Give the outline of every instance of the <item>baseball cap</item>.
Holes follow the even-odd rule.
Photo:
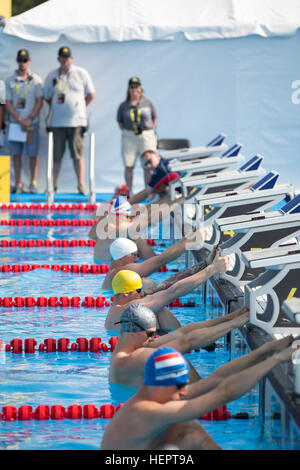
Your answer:
[[[148,329],[153,328],[157,326],[156,317],[152,310],[145,306],[141,304],[131,304],[125,308],[120,317],[120,321],[114,324],[120,324],[120,332],[136,332],[145,331]]]
[[[148,359],[145,364],[144,385],[158,386],[183,385],[189,380],[189,366],[186,360],[182,354],[173,348],[164,347],[156,350]]]
[[[72,54],[70,48],[66,46],[64,46],[60,48],[58,52],[58,56],[61,57],[71,57]]]
[[[30,58],[30,56],[28,50],[24,49],[22,49],[18,51],[17,56],[17,61],[22,60],[29,60]]]
[[[135,85],[140,86],[141,84],[141,82],[139,78],[137,77],[134,77],[130,78],[128,85],[131,86]]]

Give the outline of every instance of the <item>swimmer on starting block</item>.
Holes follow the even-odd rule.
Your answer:
[[[147,360],[152,353],[154,349],[164,346],[172,347],[184,354],[196,348],[205,347],[234,329],[234,328],[241,327],[247,323],[249,319],[249,308],[243,307],[232,313],[225,316],[205,321],[195,322],[180,327],[174,331],[165,335],[155,338],[157,327],[157,320],[155,314],[148,308],[141,304],[130,304],[123,312],[118,323],[120,326],[120,333],[118,341],[111,357],[109,377],[110,382],[118,383],[124,385],[142,385],[144,377],[144,368]]]
[[[106,317],[105,323],[105,327],[110,330],[118,329],[116,323],[118,322],[123,311],[129,304],[134,303],[143,304],[152,310],[157,316],[159,326],[162,330],[169,331],[177,327],[178,325],[174,327],[173,320],[166,311],[165,307],[178,298],[191,292],[208,279],[218,273],[224,273],[228,270],[229,264],[228,256],[222,257],[218,251],[213,262],[202,270],[183,279],[178,280],[165,289],[148,295],[144,294],[143,290],[142,280],[139,274],[133,271],[127,270],[120,270],[113,278],[112,283],[114,299]]]
[[[143,450],[166,449],[175,447],[179,450],[208,450],[220,448],[215,442],[208,438],[197,418],[226,404],[238,398],[246,393],[261,379],[276,366],[284,362],[290,361],[295,348],[291,346],[294,337],[290,336],[281,340],[268,342],[259,348],[247,354],[229,362],[217,369],[206,378],[189,385],[189,370],[186,360],[179,352],[172,348],[159,348],[148,358],[145,366],[144,381],[138,392],[123,405],[114,416],[107,427],[102,438],[101,450]]]

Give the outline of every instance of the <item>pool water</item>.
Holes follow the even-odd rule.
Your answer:
[[[95,404],[97,408],[106,403],[117,405],[126,401],[135,392],[133,387],[122,387],[108,382],[110,352],[95,353],[74,351],[49,353],[43,352],[14,354],[1,349],[0,354],[0,408],[7,405],[18,407],[24,404],[31,405],[34,409],[41,404],[49,405],[60,404],[66,408],[73,404]],[[44,307],[20,308],[14,307],[7,309],[0,307],[0,338],[5,345],[15,338],[35,338],[38,346],[46,338],[70,338],[70,345],[79,337],[101,337],[103,342],[108,343],[111,336],[103,326],[109,307],[98,308],[78,307]],[[99,449],[102,436],[109,419],[92,419],[66,420],[0,422],[0,449],[19,450],[92,450]],[[205,428],[223,449],[244,450],[276,450],[285,448],[281,445],[279,421],[271,420],[264,423],[259,415],[257,386],[246,395],[227,406],[230,413],[246,412],[250,415],[248,420],[231,419],[224,421],[200,421]],[[100,289],[105,274],[84,274],[38,269],[32,271],[17,273],[0,273],[1,297],[31,296],[35,298],[40,296],[97,297],[104,294],[109,300],[113,292],[104,292]],[[1,264],[44,264],[94,264],[92,247],[48,248],[1,248]],[[0,226],[0,238],[12,239],[47,238],[87,239],[89,227],[22,227]],[[210,352],[203,349],[188,354],[189,359],[203,378],[231,358],[223,338],[217,341],[215,350]],[[197,306],[171,309],[182,324],[208,319],[199,290],[186,296],[182,301],[193,300]],[[169,272],[156,273],[150,277],[157,282],[172,274],[172,270],[185,268],[184,255],[180,259],[168,264]],[[70,217],[89,218],[89,213],[63,213],[62,218]],[[167,244],[161,241],[154,248],[157,254],[165,249]],[[24,211],[23,216],[27,218],[36,218],[36,214]],[[1,214],[1,218],[7,218],[7,214]],[[50,214],[53,219],[58,214]],[[14,217],[21,218],[18,212]]]

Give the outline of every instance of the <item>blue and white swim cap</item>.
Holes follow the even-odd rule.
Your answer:
[[[110,212],[112,214],[116,214],[121,215],[119,214],[126,215],[131,215],[131,205],[127,200],[127,199],[121,196],[117,196],[113,201],[113,203]]]
[[[154,386],[160,386],[181,385],[186,383],[189,378],[189,366],[186,360],[182,354],[173,348],[164,347],[156,350],[148,359],[145,366],[144,383],[145,385]]]

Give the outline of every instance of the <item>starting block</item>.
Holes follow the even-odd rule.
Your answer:
[[[245,158],[240,152],[242,145],[240,144],[236,144],[229,149],[220,156],[214,156],[204,159],[200,159],[198,158],[185,161],[176,160],[171,160],[168,166],[171,172],[176,172],[182,177],[189,177],[202,175],[208,173],[218,173],[227,170],[240,164]]]
[[[215,228],[221,232],[224,232],[232,230],[234,234],[230,239],[220,245],[223,255],[229,255],[230,261],[230,268],[226,273],[221,275],[222,278],[231,282],[232,284],[240,286],[253,280],[260,273],[264,270],[262,266],[255,266],[252,264],[250,270],[243,261],[242,253],[246,251],[256,251],[261,249],[281,246],[290,243],[298,243],[296,238],[300,233],[300,195],[298,195],[280,209],[276,211],[254,212],[248,214],[225,218],[216,219],[214,223]]]
[[[238,188],[243,189],[263,176],[267,172],[262,168],[260,166],[264,157],[257,155],[244,164],[243,166],[236,170],[222,172],[196,176],[192,177],[182,177],[169,184],[171,201],[176,198],[176,188],[180,186],[182,194],[189,199],[201,194],[211,194],[217,192],[225,192],[232,191]]]
[[[293,245],[264,249],[257,252],[250,251],[242,253],[242,257],[246,266],[250,268],[263,267],[265,272],[252,281],[245,285],[245,305],[250,309],[250,322],[273,335],[286,335],[290,334],[298,336],[300,332],[300,325],[296,320],[298,313],[298,321],[300,318],[300,309],[298,309],[297,314],[286,314],[287,311],[292,312],[296,304],[294,295],[300,293],[300,247],[298,243]],[[300,303],[298,300],[298,308]]]
[[[216,229],[213,223],[218,218],[224,218],[237,216],[247,214],[256,211],[263,211],[283,201],[288,201],[294,198],[294,187],[289,184],[276,184],[279,177],[278,172],[272,171],[265,176],[249,188],[226,193],[220,192],[209,195],[202,195],[194,197],[194,202],[201,206],[198,212],[202,218],[202,226],[207,228],[207,239],[205,243],[205,247],[210,250],[217,244],[224,242],[234,235],[233,230],[222,232]]]
[[[282,305],[282,309],[283,311],[288,317],[292,322],[296,322],[300,327],[300,298],[296,298],[292,298],[284,301]]]
[[[170,159],[175,159],[183,161],[184,160],[188,160],[198,158],[206,158],[222,154],[228,147],[227,145],[223,143],[226,137],[224,134],[220,134],[216,137],[205,146],[186,148],[176,150],[172,150],[161,152],[160,153],[163,158]]]

